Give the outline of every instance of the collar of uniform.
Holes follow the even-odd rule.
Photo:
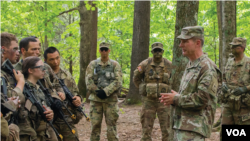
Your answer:
[[[246,59],[245,53],[241,61],[237,63],[235,62],[234,61],[234,66],[242,66],[244,63]],[[234,60],[235,60],[235,59],[234,58]]]
[[[111,63],[110,59],[105,63],[104,64],[101,60],[101,59],[100,57],[100,60],[98,64],[102,66],[106,66],[107,65],[108,66],[109,65],[110,67]]]
[[[28,80],[25,81],[30,85],[30,86],[35,88],[38,89],[39,89],[40,86],[36,84],[34,84]]]
[[[160,67],[164,67],[164,59],[162,57],[162,60],[159,65]],[[156,65],[154,61],[152,61],[150,65],[153,66],[159,66],[157,65]]]
[[[201,60],[203,60],[206,56],[207,58],[207,54],[206,53],[202,53],[204,54],[197,59],[192,62],[190,61],[189,60],[187,68],[189,69],[195,67],[196,67],[200,64]]]

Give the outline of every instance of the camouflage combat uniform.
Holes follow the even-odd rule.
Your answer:
[[[100,58],[98,59],[90,62],[90,63],[87,68],[86,73],[86,77],[85,79],[88,91],[90,92],[89,101],[90,99],[90,109],[91,131],[91,136],[90,140],[93,141],[99,141],[100,139],[101,126],[103,115],[104,114],[105,115],[105,119],[107,126],[107,137],[109,141],[118,141],[117,129],[116,128],[116,123],[119,117],[118,110],[119,112],[118,103],[118,94],[120,93],[120,89],[122,86],[122,73],[120,65],[116,61],[109,59],[106,63],[102,62]],[[100,90],[98,89],[103,89],[108,97],[105,99],[100,99],[100,98],[96,96],[96,94],[95,90]],[[109,46],[105,43],[104,42],[103,46],[107,47]],[[100,46],[101,48],[102,46],[102,42]]]
[[[59,96],[58,96],[56,92],[60,92],[64,93],[64,92],[59,83],[58,80],[55,75],[53,71],[49,65],[45,63],[44,65],[46,70],[45,71],[44,79],[40,80],[42,82],[43,86],[45,86],[49,91],[52,97],[56,98],[60,100],[61,100]],[[57,137],[51,127],[49,126],[48,132],[50,132],[47,134],[51,134],[49,138],[46,138],[46,140],[51,140],[56,141],[58,140]],[[22,68],[23,60],[21,60],[13,67],[17,70],[22,71]],[[24,127],[25,127],[26,126],[22,125],[20,126],[19,126],[21,131],[20,134],[20,136],[22,131],[21,126]],[[25,112],[22,113],[25,114]],[[26,128],[22,128],[24,129]]]
[[[27,116],[23,119],[21,120],[26,121],[20,126],[19,126],[21,131],[20,132],[20,137],[21,141],[30,141],[30,139],[33,140],[41,141],[50,140],[51,136],[55,136],[57,135],[53,132],[49,132],[49,126],[46,121],[45,121],[42,119],[36,106],[32,104],[28,99],[25,104],[25,109],[27,109]],[[37,84],[35,84],[35,85],[27,80],[26,79],[26,83],[31,87],[31,91],[32,91],[35,97],[38,101],[40,103],[46,107],[47,109],[51,109],[52,108],[48,107],[48,102],[44,94]]]
[[[170,87],[169,79],[171,75],[171,67],[172,63],[168,60],[166,58],[162,58],[162,61],[158,64],[153,61],[153,58],[148,58],[140,63],[137,68],[134,72],[133,81],[136,87],[139,87],[139,93],[142,95],[143,105],[141,112],[142,136],[141,140],[144,141],[151,141],[151,134],[156,116],[158,117],[162,133],[162,141],[166,141],[169,140],[170,126],[170,114],[171,110],[170,105],[168,106],[164,106],[162,102],[161,104],[159,98],[160,97],[160,93],[165,93],[170,92],[171,88]],[[153,51],[153,49],[158,48],[163,49],[163,45],[160,43],[156,43],[152,44]]]
[[[16,112],[16,105],[11,101],[7,101],[5,100],[6,98],[2,92],[1,94],[1,110],[4,109],[8,110],[6,111],[1,111],[1,141],[20,141],[19,134],[20,130],[16,124],[12,123],[9,126],[7,120],[9,120],[10,116],[14,113],[12,112]],[[4,116],[2,113],[2,112],[8,112],[3,114],[5,114]],[[6,108],[3,108],[4,107]]]
[[[221,74],[215,63],[208,58],[206,54],[204,54],[197,59],[193,61],[189,61],[183,74],[178,94],[176,94],[173,100],[174,109],[173,122],[173,129],[175,129],[174,140],[177,141],[192,140],[203,141],[210,136],[216,110],[216,105],[217,99],[216,95],[218,90],[219,85],[221,82]],[[204,38],[203,27],[194,26],[192,27],[187,27],[182,29],[181,35],[176,37],[182,39],[189,39],[195,36],[197,37]]]
[[[72,95],[82,97],[79,95],[79,91],[74,79],[73,78],[71,74],[67,71],[60,68],[59,72],[57,73],[56,74],[58,78],[59,79],[63,80],[65,84],[68,88],[72,94]],[[75,106],[67,100],[64,101],[64,103],[73,114],[76,115],[76,119],[75,120],[71,118],[71,117],[67,110],[63,107],[62,107],[65,118],[71,127],[73,129],[77,132],[75,134],[78,138],[78,134],[77,129],[74,124],[77,124],[80,120],[82,118],[82,114],[76,110]],[[54,123],[54,124],[58,132],[63,135],[63,141],[71,141],[75,140],[75,137],[70,130],[66,124],[62,119],[59,118],[58,117]]]
[[[222,124],[225,125],[250,125],[250,108],[249,110],[250,102],[250,58],[244,55],[244,56],[241,61],[236,63],[234,56],[233,58],[229,58],[224,70],[223,79],[223,83],[227,85],[228,89],[227,93],[223,93],[223,101],[222,120]],[[246,39],[242,38],[234,38],[232,43],[230,44],[233,45],[239,45],[245,47],[246,47]],[[237,96],[233,94],[234,90],[239,87],[245,87],[247,88],[247,92]]]
[[[15,82],[13,78],[11,76],[1,69],[1,82],[0,82],[2,85],[2,79],[5,79],[6,84],[7,88],[7,97],[9,98],[15,96],[19,96],[19,99],[21,103],[21,105],[24,105],[25,101],[25,99],[24,95],[23,95],[21,90],[17,87],[14,86],[16,85],[10,85],[12,84],[16,83]],[[10,134],[9,139],[6,139],[10,141],[13,140],[19,140],[19,133],[20,129],[14,124],[12,124],[9,126],[10,130]],[[1,92],[1,101],[2,99],[2,95],[4,99],[5,98],[2,94]],[[3,63],[5,63],[4,61]]]

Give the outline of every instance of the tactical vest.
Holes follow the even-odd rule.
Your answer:
[[[168,61],[167,59],[163,58],[164,63],[164,67],[163,68],[159,66],[155,67],[150,65],[153,60],[153,58],[149,58],[148,61],[147,65],[145,66],[145,70],[143,79],[144,81],[139,86],[139,93],[143,95],[148,97],[150,99],[158,99],[159,96],[160,98],[160,93],[165,93],[170,92],[171,89],[169,80],[171,76],[171,65]]]
[[[111,65],[107,65],[106,67],[103,67],[100,65],[99,64],[101,61],[100,57],[99,59],[95,60],[94,77],[94,82],[96,86],[100,89],[103,89],[111,84],[115,79],[114,69],[116,65],[114,61],[110,59]]]

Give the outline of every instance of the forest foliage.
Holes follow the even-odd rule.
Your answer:
[[[57,16],[62,12],[73,8],[79,6],[79,1],[1,1],[1,32],[9,32],[15,34],[19,40],[25,37],[35,35],[41,40],[42,46],[42,52],[45,48],[44,44],[46,35],[48,39],[48,46],[54,46],[58,48],[61,54],[62,58],[61,66],[67,70],[69,67],[69,58],[73,57],[73,76],[78,83],[80,71],[79,62],[80,53],[79,55],[80,37],[79,12],[76,10]],[[130,82],[129,78],[130,70],[133,31],[134,1],[94,1],[98,10],[98,28],[97,45],[103,41],[111,43],[111,51],[110,58],[111,58],[119,62],[122,68],[123,76],[123,87],[128,88]],[[151,1],[150,26],[150,45],[155,42],[162,42],[164,46],[164,55],[167,59],[172,60],[172,51],[174,40],[176,5],[176,1]],[[216,5],[216,1],[200,1],[199,5],[198,20],[198,25],[203,26],[205,33],[205,42],[203,49],[216,64],[219,65],[219,39],[217,15]],[[248,27],[250,24],[250,1],[237,1],[237,36],[250,40],[250,30]],[[246,51],[246,55],[250,57],[249,42]],[[88,10],[94,10],[94,7],[87,5]],[[100,56],[97,48],[97,57],[101,57]],[[149,48],[151,52],[151,46]]]

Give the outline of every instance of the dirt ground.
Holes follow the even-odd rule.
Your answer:
[[[141,106],[137,105],[130,106],[126,105],[121,105],[119,104],[120,111],[119,112],[119,117],[117,125],[118,134],[119,138],[120,141],[140,141],[141,135],[140,113]],[[91,126],[90,122],[88,122],[84,119],[82,119],[76,127],[77,127],[79,133],[80,141],[88,141],[90,140]],[[154,128],[152,131],[152,140],[155,141],[161,141],[161,131],[158,119],[156,119],[154,124]],[[104,118],[102,124],[101,137],[101,141],[107,141],[106,130],[106,124]],[[206,141],[219,141],[219,132],[214,132],[209,139],[206,139]],[[216,112],[215,122],[219,118],[220,114],[220,108],[218,108]],[[87,102],[85,105],[85,111],[89,116],[89,105]]]

